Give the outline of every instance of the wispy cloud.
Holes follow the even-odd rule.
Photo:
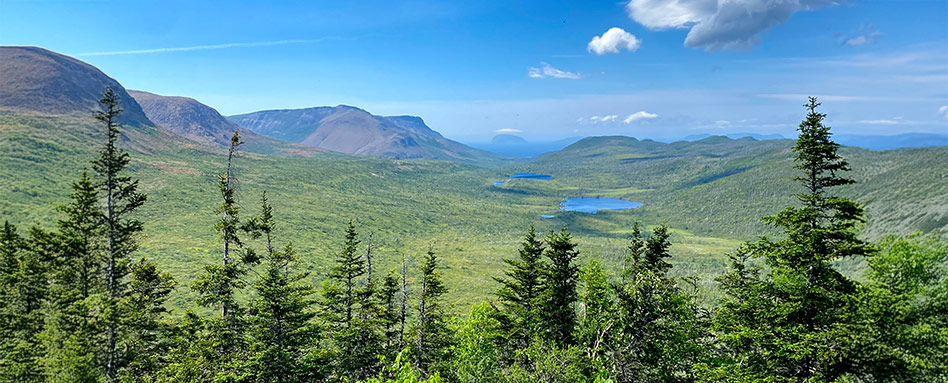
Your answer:
[[[595,124],[596,123],[615,122],[618,117],[618,115],[607,115],[605,116],[594,116],[590,117],[590,121]]]
[[[855,36],[850,36],[843,39],[841,43],[842,45],[851,46],[860,46],[874,44],[882,34],[876,30],[876,27],[872,24],[867,24],[862,26],[861,26],[858,32]]]
[[[533,67],[528,68],[528,77],[540,79],[544,78],[554,78],[577,79],[581,78],[580,74],[560,70],[551,66],[551,65],[545,62],[541,62],[541,68]]]
[[[887,101],[904,102],[931,101],[937,101],[941,99],[930,97],[899,97],[877,96],[843,95],[836,95],[793,93],[778,93],[774,94],[760,94],[756,95],[763,98],[794,101],[806,100],[810,96],[816,97],[823,101],[848,102],[883,102]]]
[[[946,118],[948,118],[948,105],[943,106],[939,107],[938,112],[938,114]]]
[[[196,51],[250,47],[259,47],[283,45],[296,44],[308,44],[321,42],[333,38],[322,38],[318,39],[306,39],[284,40],[261,42],[233,43],[210,45],[206,45],[182,47],[156,48],[152,49],[131,50],[117,51],[91,52],[72,54],[71,56],[83,57],[94,56],[101,56],[124,55],[147,54]]]
[[[656,114],[644,111],[640,111],[635,113],[631,114],[625,119],[624,118],[624,123],[629,124],[633,122],[641,120],[654,119],[660,117]]]

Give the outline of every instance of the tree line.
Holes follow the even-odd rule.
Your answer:
[[[717,278],[725,297],[710,307],[699,301],[696,280],[671,278],[669,227],[634,225],[624,261],[613,273],[594,260],[580,266],[577,246],[566,229],[542,234],[529,227],[515,256],[504,260],[507,268],[492,299],[474,306],[465,321],[448,315],[439,257],[429,248],[416,271],[404,258],[400,268],[378,271],[371,236],[360,236],[351,220],[328,277],[318,287],[301,267],[294,247],[275,236],[278,221],[264,192],[256,211],[244,212],[238,199],[235,161],[242,141],[235,132],[217,183],[220,200],[215,228],[220,239],[219,261],[206,265],[191,287],[201,308],[173,318],[165,303],[177,286],[173,277],[136,253],[143,226],[135,212],[148,200],[128,172],[129,155],[118,146],[121,135],[116,119],[121,112],[117,95],[108,88],[100,101],[103,111],[95,115],[105,129],[107,141],[88,171],[79,174],[54,230],[32,228],[22,233],[7,221],[0,233],[0,380],[14,382],[798,382],[948,382],[948,245],[931,236],[891,236],[872,244],[856,236],[866,217],[860,205],[838,194],[838,187],[855,182],[844,175],[849,169],[811,97],[793,152],[801,189],[797,204],[763,220],[784,234],[746,243],[731,255],[729,271]],[[833,265],[843,259],[865,259],[866,272],[859,281],[841,274]]]

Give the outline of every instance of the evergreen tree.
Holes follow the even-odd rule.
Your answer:
[[[52,240],[47,233],[34,228],[27,240],[21,237],[14,226],[6,222],[0,235],[0,274],[0,334],[0,378],[6,381],[27,382],[43,382],[42,357],[42,349],[40,345],[40,335],[44,328],[43,304],[47,294],[47,278],[50,253],[42,250]]]
[[[399,309],[399,303],[400,281],[399,276],[395,269],[391,269],[386,275],[378,294],[380,310],[379,319],[379,325],[384,336],[383,355],[390,360],[402,349],[401,341],[402,335],[399,331],[398,327],[401,320],[401,312]]]
[[[131,268],[131,282],[123,303],[126,307],[127,316],[124,320],[124,324],[129,330],[129,334],[124,343],[124,358],[128,362],[119,375],[121,380],[127,382],[157,382],[159,372],[164,364],[168,363],[167,356],[170,346],[168,338],[170,331],[169,326],[161,321],[168,311],[164,306],[175,285],[173,277],[168,273],[161,272],[154,263],[143,258]]]
[[[375,331],[369,319],[360,314],[372,303],[363,301],[362,286],[367,271],[366,261],[358,251],[359,240],[354,224],[350,220],[346,232],[346,238],[343,249],[336,257],[336,264],[331,273],[329,279],[323,284],[323,306],[322,315],[327,327],[327,336],[332,339],[336,353],[334,364],[337,376],[358,379],[364,379],[375,371],[378,350],[367,347],[362,342],[367,338],[365,332]]]
[[[419,297],[417,320],[415,331],[414,354],[417,366],[426,376],[438,371],[442,376],[449,372],[447,366],[450,360],[451,348],[453,341],[451,333],[447,326],[447,319],[443,307],[443,296],[447,291],[441,279],[441,275],[437,270],[439,266],[439,262],[433,250],[430,247],[420,268],[421,274],[421,289]]]
[[[577,322],[576,312],[574,305],[578,299],[577,288],[579,270],[574,261],[579,254],[569,234],[564,227],[559,233],[551,231],[546,241],[547,247],[544,252],[544,256],[549,260],[543,279],[544,283],[540,298],[541,303],[537,309],[541,312],[539,326],[544,339],[553,343],[559,347],[564,348],[574,344],[574,332]]]
[[[50,271],[50,288],[45,309],[46,315],[43,344],[45,350],[46,374],[50,381],[81,381],[94,378],[101,374],[102,345],[107,341],[102,332],[103,317],[98,307],[102,304],[107,285],[104,277],[105,261],[102,250],[105,235],[104,214],[98,199],[99,190],[84,171],[72,186],[72,201],[58,209],[66,216],[58,222],[59,232],[54,235],[55,247],[55,266]]]
[[[696,380],[691,367],[705,360],[709,352],[707,348],[708,335],[705,315],[697,303],[697,297],[682,290],[668,274],[672,267],[666,260],[670,258],[667,226],[663,224],[655,228],[647,238],[642,236],[639,225],[635,223],[626,266],[620,281],[612,285],[616,300],[611,332],[600,338],[604,348],[612,357],[608,364],[612,374],[618,382],[688,382]]]
[[[304,281],[310,276],[307,272],[293,272],[297,262],[297,257],[291,245],[276,251],[272,243],[272,232],[273,228],[272,209],[264,192],[261,215],[252,220],[256,236],[265,236],[266,248],[264,259],[264,269],[254,286],[255,296],[250,303],[249,309],[250,337],[250,359],[244,369],[252,382],[300,382],[306,373],[305,359],[318,335],[312,320],[315,315],[311,309],[314,302],[310,298],[316,291]]]
[[[503,259],[509,268],[505,273],[506,278],[495,278],[502,286],[496,293],[510,318],[503,318],[502,326],[506,328],[511,347],[516,350],[525,348],[532,342],[534,332],[533,328],[537,322],[536,306],[543,286],[542,275],[544,271],[544,265],[542,259],[544,248],[542,241],[537,237],[532,224],[522,241],[518,259]]]
[[[831,262],[847,257],[873,254],[872,246],[856,238],[856,227],[864,221],[862,208],[853,201],[831,194],[835,187],[854,183],[839,173],[849,170],[847,162],[837,154],[839,145],[832,141],[829,127],[822,125],[825,115],[816,111],[819,104],[815,98],[809,98],[807,118],[799,125],[800,134],[794,149],[796,166],[803,174],[794,178],[804,186],[804,192],[796,195],[802,206],[787,208],[775,216],[765,217],[764,221],[784,230],[785,238],[777,240],[766,238],[746,245],[741,251],[755,258],[763,258],[769,268],[767,274],[758,280],[742,268],[736,268],[720,280],[728,297],[719,309],[715,325],[734,362],[718,370],[721,378],[738,379],[742,381],[795,382],[833,381],[850,369],[847,340],[854,309],[856,285],[837,271]]]
[[[106,232],[105,255],[105,287],[107,294],[102,307],[102,318],[107,333],[105,357],[105,373],[108,381],[116,381],[121,363],[117,347],[123,330],[121,326],[122,318],[125,314],[117,310],[121,307],[120,301],[126,292],[127,276],[130,272],[129,258],[132,253],[137,250],[136,237],[142,230],[142,222],[130,217],[145,201],[145,195],[137,191],[138,181],[122,174],[130,161],[128,153],[117,147],[119,136],[119,125],[116,119],[121,112],[118,95],[108,87],[100,101],[103,111],[96,114],[95,118],[103,122],[107,130],[107,140],[99,158],[93,161],[93,168],[98,174],[102,196],[105,201],[103,221]]]
[[[237,131],[231,138],[225,170],[218,177],[218,187],[222,200],[216,212],[222,216],[215,226],[223,243],[222,264],[205,266],[205,273],[196,280],[192,288],[199,293],[199,303],[204,306],[220,309],[220,317],[206,322],[207,336],[200,342],[190,345],[190,347],[210,347],[212,350],[193,350],[190,354],[202,357],[202,361],[211,365],[201,368],[216,372],[220,379],[229,379],[237,376],[236,366],[246,346],[245,337],[245,320],[244,309],[238,305],[236,298],[237,292],[247,286],[243,278],[248,270],[248,266],[256,262],[256,255],[252,250],[243,248],[243,242],[239,234],[247,229],[247,225],[242,225],[239,216],[239,207],[236,194],[237,180],[234,170],[233,161],[242,142]]]

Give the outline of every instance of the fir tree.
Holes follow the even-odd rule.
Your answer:
[[[574,344],[574,332],[577,322],[576,312],[574,305],[578,299],[577,288],[579,269],[574,263],[578,253],[569,233],[564,228],[559,233],[551,231],[546,241],[547,247],[543,254],[549,261],[544,274],[543,287],[540,298],[541,303],[537,309],[541,312],[539,328],[544,338],[558,346],[564,348]]]
[[[145,195],[137,191],[138,181],[122,174],[130,161],[128,153],[117,147],[119,136],[119,125],[116,119],[121,112],[118,95],[108,87],[100,101],[103,111],[96,114],[95,118],[103,122],[107,131],[106,145],[100,153],[100,157],[93,162],[93,168],[99,177],[100,187],[105,204],[103,215],[103,221],[106,232],[105,255],[105,288],[107,293],[103,308],[103,319],[107,334],[105,357],[105,371],[107,380],[116,382],[121,362],[117,348],[120,338],[122,313],[117,310],[126,290],[126,278],[129,273],[129,257],[137,249],[136,238],[142,230],[142,222],[130,217],[145,201]]]
[[[839,145],[831,140],[830,128],[821,124],[826,115],[815,111],[820,104],[810,97],[806,119],[799,126],[800,135],[794,148],[796,166],[803,174],[794,178],[804,186],[804,192],[796,195],[802,206],[788,208],[774,216],[764,218],[765,222],[782,229],[786,236],[778,241],[765,238],[745,246],[741,251],[753,257],[764,259],[770,271],[759,280],[737,268],[721,280],[728,297],[719,310],[716,326],[735,363],[724,365],[722,375],[746,381],[776,381],[799,382],[833,381],[844,374],[850,367],[847,343],[848,327],[852,320],[855,284],[837,271],[831,262],[847,257],[873,254],[872,246],[856,238],[856,227],[864,221],[862,209],[853,201],[831,194],[834,187],[851,184],[853,180],[839,174],[849,169],[848,164],[837,152]]]
[[[250,359],[244,369],[254,382],[300,382],[306,373],[305,359],[318,335],[312,320],[315,315],[311,309],[314,303],[310,297],[316,292],[305,281],[310,275],[306,272],[299,273],[293,270],[298,258],[290,244],[280,250],[275,250],[272,243],[272,231],[274,227],[271,207],[264,192],[261,215],[252,220],[256,236],[265,236],[266,248],[264,259],[264,269],[254,286],[255,296],[249,304],[250,339]]]
[[[442,375],[448,374],[448,370],[445,366],[449,360],[451,352],[452,336],[447,326],[447,319],[443,307],[443,296],[447,291],[441,279],[441,275],[437,270],[439,266],[439,262],[433,250],[430,247],[420,268],[421,274],[421,289],[419,297],[417,320],[417,325],[415,332],[414,354],[417,367],[426,375],[438,372]]]
[[[58,222],[59,231],[55,236],[55,267],[50,270],[50,287],[46,307],[46,320],[43,338],[43,346],[46,351],[46,374],[50,380],[59,381],[81,380],[101,374],[101,345],[107,341],[102,332],[103,319],[97,306],[102,304],[107,285],[104,273],[106,260],[102,253],[105,230],[103,223],[104,213],[99,203],[99,190],[84,171],[72,186],[72,201],[58,209],[66,216]]]
[[[502,286],[496,293],[510,317],[503,322],[509,322],[508,330],[511,346],[515,349],[524,349],[532,342],[534,332],[533,327],[537,322],[536,306],[542,289],[544,266],[542,259],[544,248],[542,241],[537,237],[532,224],[522,241],[518,259],[503,259],[509,268],[505,273],[506,278],[495,278]]]
[[[5,224],[3,232],[0,236],[0,254],[4,259],[4,272],[0,286],[0,296],[4,304],[0,307],[0,337],[0,377],[19,382],[39,382],[44,380],[44,358],[41,337],[45,327],[45,315],[44,305],[48,295],[48,276],[56,246],[54,236],[37,228],[32,228],[27,238],[21,238],[13,225]]]
[[[168,362],[166,356],[170,347],[168,339],[170,329],[161,319],[168,311],[164,306],[175,285],[173,277],[168,273],[161,272],[154,263],[143,258],[131,268],[131,282],[124,302],[128,314],[124,321],[125,326],[129,329],[129,334],[124,343],[126,366],[120,373],[121,381],[132,382],[152,382],[158,380],[158,374],[164,364]]]
[[[233,161],[242,142],[238,132],[235,132],[231,140],[225,169],[218,178],[218,188],[222,200],[216,212],[221,215],[215,226],[223,243],[223,251],[221,265],[205,265],[205,273],[196,280],[192,288],[199,293],[199,303],[206,307],[220,308],[220,317],[205,324],[208,336],[200,342],[191,345],[191,347],[209,347],[213,350],[195,350],[189,353],[198,356],[211,355],[202,359],[211,366],[202,367],[208,370],[217,371],[218,379],[228,379],[237,376],[236,364],[246,345],[244,337],[245,321],[244,309],[238,305],[236,294],[247,285],[243,278],[247,271],[247,266],[256,262],[256,255],[248,249],[242,253],[243,242],[239,235],[248,228],[241,224],[236,194],[237,180],[235,175]]]

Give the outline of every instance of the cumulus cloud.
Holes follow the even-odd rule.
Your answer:
[[[786,22],[793,13],[825,6],[835,5],[840,1],[834,0],[631,0],[625,7],[630,18],[642,25],[653,30],[659,30],[675,28],[690,29],[683,45],[691,47],[699,47],[711,51],[724,49],[745,50],[760,43],[759,34]]]
[[[549,64],[545,62],[541,62],[541,68],[533,67],[528,68],[528,76],[532,78],[536,78],[540,79],[545,78],[554,78],[577,79],[581,78],[580,74],[560,70],[553,67]]]
[[[619,53],[622,49],[632,52],[636,51],[641,45],[641,40],[637,39],[634,35],[618,27],[612,27],[600,36],[594,36],[587,46],[587,51],[600,55],[611,53]]]
[[[633,122],[641,120],[654,119],[660,116],[656,115],[658,114],[651,113],[644,111],[641,111],[631,114],[625,119],[624,118],[624,123],[629,124]]]
[[[518,129],[506,128],[502,128],[504,129],[498,129],[494,131],[497,134],[509,134],[522,133],[522,131]]]
[[[590,117],[590,121],[594,123],[598,123],[613,122],[618,118],[618,115],[607,115],[605,116],[594,116]]]
[[[948,118],[948,105],[944,105],[946,106],[941,106],[938,110],[938,114],[946,118]]]

